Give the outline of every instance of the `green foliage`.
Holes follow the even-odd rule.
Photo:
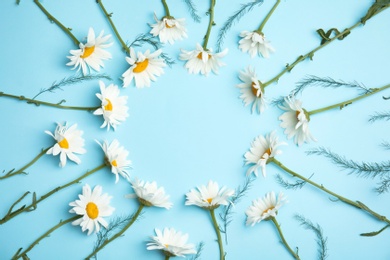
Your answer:
[[[284,179],[283,178],[280,174],[277,174],[275,177],[277,183],[283,187],[283,188],[288,189],[294,189],[292,190],[300,189],[308,182],[301,180],[296,180],[295,183],[291,183]],[[309,179],[315,174],[313,174],[307,179]]]
[[[365,24],[367,21],[377,14],[385,9],[385,8],[390,7],[390,0],[376,0],[373,4],[369,9],[366,14],[362,19],[361,17],[361,23]]]
[[[192,0],[182,0],[187,4],[188,10],[192,18],[195,22],[200,23],[201,19],[199,15],[198,16],[198,11],[195,5]]]
[[[342,33],[336,28],[331,28],[326,32],[322,29],[318,29],[317,32],[320,36],[322,38],[321,43],[321,45],[329,41],[331,41],[331,36],[333,32],[337,35],[334,36],[341,35],[336,39],[342,40],[348,35],[350,34],[350,30],[346,29],[347,30]]]
[[[388,111],[386,112],[376,112],[374,115],[370,116],[369,121],[370,122],[372,123],[373,122],[380,120],[384,120],[389,121],[390,119],[390,112]]]
[[[202,242],[200,242],[197,246],[197,250],[196,248],[197,253],[190,259],[192,260],[198,260],[202,259],[200,257],[204,247],[204,243]]]

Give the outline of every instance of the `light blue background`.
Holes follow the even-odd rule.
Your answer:
[[[53,131],[57,122],[77,123],[84,132],[87,154],[81,155],[82,165],[68,162],[65,168],[58,168],[59,158],[46,155],[30,168],[28,176],[19,176],[0,182],[0,216],[4,215],[10,205],[26,191],[36,191],[39,196],[99,165],[104,155],[94,140],[119,140],[130,152],[133,168],[131,175],[147,181],[155,181],[166,189],[174,205],[171,210],[147,208],[144,215],[126,233],[99,253],[99,259],[164,259],[160,252],[146,251],[146,243],[156,228],[171,227],[189,234],[189,243],[205,242],[202,259],[218,259],[218,248],[209,215],[197,207],[184,206],[186,192],[211,180],[234,189],[244,182],[246,169],[243,165],[243,156],[256,136],[276,130],[281,140],[289,142],[277,160],[307,177],[314,173],[313,180],[346,197],[363,202],[383,215],[390,216],[389,194],[377,195],[373,190],[378,180],[358,178],[339,169],[324,158],[305,155],[308,149],[323,146],[357,161],[385,161],[389,154],[380,147],[382,140],[389,141],[388,122],[368,123],[368,118],[376,111],[388,111],[389,103],[380,97],[390,95],[389,90],[373,96],[339,111],[335,110],[313,116],[309,127],[318,141],[298,147],[285,137],[277,119],[283,112],[272,105],[261,115],[252,114],[239,98],[238,73],[249,65],[255,67],[260,80],[266,81],[281,71],[286,63],[291,63],[299,56],[318,46],[320,40],[315,31],[319,28],[326,30],[335,27],[341,30],[354,24],[364,16],[372,1],[337,0],[325,1],[283,1],[263,30],[277,51],[267,60],[257,57],[252,59],[238,49],[238,36],[241,30],[255,30],[275,1],[267,1],[247,15],[228,32],[224,45],[230,49],[219,75],[199,76],[189,75],[177,58],[181,49],[192,50],[197,42],[201,43],[208,23],[207,10],[209,1],[195,1],[202,15],[201,24],[193,23],[183,1],[168,0],[172,16],[187,18],[188,39],[164,47],[164,51],[177,60],[150,88],[136,89],[133,85],[120,91],[128,97],[130,117],[113,132],[100,129],[102,118],[86,112],[59,110],[42,106],[38,107],[0,97],[1,128],[0,133],[0,170],[19,168],[39,153],[40,149],[51,146],[54,140],[43,131]],[[317,251],[314,234],[302,228],[293,217],[297,213],[321,225],[328,240],[329,259],[389,259],[389,230],[373,238],[360,237],[359,233],[377,230],[385,225],[367,214],[340,202],[332,202],[326,194],[308,185],[299,190],[285,190],[274,181],[277,173],[288,176],[273,165],[267,165],[268,178],[259,176],[245,197],[235,207],[232,223],[229,227],[229,244],[224,246],[228,259],[291,259],[270,222],[263,222],[253,227],[245,227],[245,211],[252,201],[270,191],[284,191],[290,202],[281,208],[277,218],[290,245],[299,248],[300,259],[316,259]],[[22,0],[18,7],[12,0],[0,2],[1,35],[0,62],[0,91],[32,97],[41,89],[75,73],[66,66],[69,50],[75,48],[72,42],[56,25],[51,23],[32,1]],[[334,42],[316,54],[313,61],[304,61],[266,90],[266,96],[273,98],[288,94],[298,81],[309,75],[361,82],[370,87],[379,87],[389,83],[388,71],[390,67],[389,34],[390,17],[388,9],[353,31],[345,40]],[[129,215],[137,209],[137,201],[125,199],[124,195],[132,192],[130,185],[122,179],[116,185],[114,176],[106,168],[78,184],[64,190],[41,203],[35,211],[21,215],[0,227],[0,259],[8,259],[21,247],[25,248],[40,235],[61,220],[70,217],[68,203],[76,199],[84,184],[102,185],[104,190],[113,196],[112,205],[116,208],[115,216]],[[113,33],[95,1],[42,1],[43,5],[81,40],[86,36],[90,26],[97,33],[104,29],[106,33]],[[90,253],[96,239],[95,235],[88,236],[78,228],[69,224],[54,232],[29,253],[30,259],[81,259]],[[153,11],[160,17],[164,15],[160,1],[104,1],[105,5],[123,38],[130,43],[138,34],[150,31],[149,23],[153,23]],[[65,99],[69,105],[99,105],[95,95],[99,90],[97,80],[65,87],[61,92],[41,94],[40,99],[53,102]],[[339,102],[357,95],[353,90],[324,90],[314,87],[302,95],[304,107],[309,110]],[[129,67],[118,41],[113,37],[114,44],[109,50],[114,58],[106,62],[103,72],[111,76],[115,84],[121,85],[120,75]],[[240,5],[241,1],[217,1],[215,20],[217,24],[213,29],[208,46],[214,46],[219,28]]]

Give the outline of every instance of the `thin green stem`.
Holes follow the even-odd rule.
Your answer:
[[[210,8],[208,13],[209,15],[209,22],[206,34],[204,38],[203,47],[204,50],[207,50],[207,46],[209,38],[211,31],[211,29],[214,24],[214,14],[215,0],[211,0]]]
[[[0,176],[0,180],[4,179],[17,175],[22,174],[26,174],[25,170],[32,165],[50,149],[48,148],[44,149],[42,149],[42,150],[34,159],[24,166],[15,172],[14,169],[13,169],[6,174],[2,176]]]
[[[23,251],[19,253],[22,249],[22,247],[12,258],[12,260],[15,260],[21,258],[25,259],[23,257],[37,245],[38,245],[40,241],[49,236],[52,232],[66,224],[74,221],[82,217],[83,216],[77,215],[76,215],[64,221],[61,220],[58,224],[51,228],[46,232],[34,241],[28,248]]]
[[[280,0],[277,0],[275,4],[265,18],[262,22],[259,27],[255,32],[257,32],[259,34],[263,34],[263,32],[262,31],[265,25],[277,7],[280,3]]]
[[[130,49],[123,40],[120,35],[118,31],[111,18],[112,14],[113,13],[108,13],[101,0],[96,0],[96,1],[102,10],[104,14],[108,20],[118,40],[119,40],[122,47],[125,52],[129,54],[130,53]]]
[[[390,220],[376,212],[367,207],[366,205],[359,201],[353,201],[342,196],[336,193],[331,191],[323,186],[316,183],[309,179],[304,177],[297,173],[291,170],[285,166],[280,162],[274,158],[269,162],[273,162],[274,163],[278,166],[285,171],[289,173],[293,176],[300,179],[325,192],[335,197],[339,200],[345,203],[350,205],[367,212],[377,219],[379,220],[390,224]]]
[[[11,210],[1,219],[0,220],[0,225],[5,223],[18,215],[23,212],[28,212],[36,209],[37,205],[42,201],[46,199],[55,193],[70,186],[79,182],[83,179],[87,177],[105,167],[107,167],[105,163],[89,171],[86,172],[86,173],[70,182],[64,185],[58,187],[41,196],[37,201],[36,196],[34,191],[33,195],[33,199],[32,203],[26,206],[26,205],[23,206],[17,210],[13,211]],[[29,193],[25,193],[25,195],[21,198],[23,198]],[[14,208],[15,204],[11,206]],[[17,201],[20,202],[20,199]]]
[[[0,97],[5,97],[12,98],[17,100],[24,101],[28,104],[33,104],[37,106],[41,105],[58,108],[61,109],[78,110],[87,111],[92,111],[97,109],[101,107],[100,106],[90,107],[67,106],[59,105],[65,101],[66,100],[63,100],[57,104],[52,103],[33,99],[27,98],[22,95],[20,96],[9,94],[3,93],[5,92],[0,92]]]
[[[299,260],[300,258],[297,253],[294,252],[288,244],[286,240],[285,239],[279,224],[277,221],[275,217],[271,217],[271,219],[277,229],[278,232],[282,241],[282,242],[286,248],[289,252],[294,258]]]
[[[168,5],[167,6],[166,0],[161,0],[164,7],[165,13],[165,17],[171,18],[169,17],[171,17]]]
[[[170,257],[169,256],[165,256],[165,260],[169,260]]]
[[[79,41],[71,32],[69,28],[66,27],[53,16],[47,11],[39,1],[40,0],[34,0],[34,2],[41,10],[47,17],[49,20],[53,22],[63,30],[72,40],[77,47],[79,47],[80,42]]]
[[[213,226],[215,230],[217,237],[218,244],[219,246],[220,256],[220,260],[224,260],[225,258],[225,256],[223,246],[222,239],[220,231],[219,226],[216,220],[214,209],[210,209],[211,219],[212,217]]]
[[[137,219],[138,217],[141,213],[144,207],[144,205],[142,204],[140,204],[137,211],[136,212],[133,217],[124,228],[114,235],[109,239],[105,240],[103,244],[97,248],[90,254],[84,259],[89,259],[94,256],[101,250],[106,246],[117,238],[121,236]]]
[[[390,87],[390,84],[389,84],[379,88],[370,89],[370,92],[367,93],[363,95],[361,95],[355,98],[345,101],[329,106],[324,107],[319,109],[308,111],[308,114],[311,115],[319,113],[336,108],[340,108],[340,109],[354,102],[364,98],[372,95],[386,89]]]

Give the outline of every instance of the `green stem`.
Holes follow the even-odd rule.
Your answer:
[[[41,196],[37,201],[35,197],[36,196],[34,191],[33,196],[33,200],[31,204],[22,206],[22,207],[15,211],[9,210],[7,214],[1,219],[0,220],[0,225],[5,223],[18,215],[23,212],[27,212],[35,210],[38,204],[39,203],[52,195],[57,192],[67,187],[77,183],[81,181],[83,179],[105,167],[106,167],[106,164],[103,164],[87,172],[81,176],[72,181],[67,183],[67,184],[60,186]],[[29,193],[25,193],[22,197],[23,198]],[[15,203],[14,203],[11,208],[15,206]],[[17,201],[20,202],[20,199]]]
[[[213,224],[217,237],[218,244],[219,246],[220,256],[220,260],[224,260],[225,258],[225,256],[222,241],[220,230],[218,224],[216,220],[215,215],[214,209],[211,209],[210,212]]]
[[[339,200],[345,203],[355,207],[364,211],[370,214],[374,217],[379,220],[390,224],[390,220],[367,207],[366,205],[359,201],[353,201],[342,196],[329,190],[322,185],[320,185],[314,182],[307,178],[306,178],[291,170],[285,166],[280,162],[274,158],[269,162],[271,162],[275,163],[278,166],[285,171],[289,173],[293,176],[298,178],[327,193],[335,197]]]
[[[92,111],[97,109],[101,107],[100,106],[94,107],[86,107],[70,106],[66,106],[60,105],[64,100],[60,102],[57,104],[41,101],[24,97],[23,95],[19,96],[10,94],[5,94],[7,93],[0,92],[0,97],[6,97],[16,99],[21,101],[25,101],[28,104],[33,104],[37,106],[42,105],[62,109],[77,110]]]
[[[140,204],[137,211],[136,212],[132,218],[124,228],[120,231],[114,235],[109,239],[106,239],[102,245],[95,249],[92,253],[88,255],[85,259],[89,259],[94,256],[107,245],[117,238],[121,236],[137,219],[138,217],[141,213],[144,207],[144,205],[142,204]]]
[[[71,32],[69,28],[66,27],[61,23],[47,11],[39,1],[40,0],[34,0],[34,2],[41,10],[47,17],[49,20],[53,22],[61,28],[72,40],[77,47],[79,47],[80,42],[78,40]]]
[[[119,40],[122,47],[125,52],[129,54],[130,53],[130,49],[123,40],[120,35],[118,31],[111,18],[112,14],[112,13],[109,14],[105,8],[101,0],[96,0],[96,1],[102,10],[104,14],[108,20],[118,40]]]
[[[164,7],[165,13],[165,17],[171,18],[169,17],[171,17],[168,5],[167,6],[166,0],[162,0],[162,3]]]
[[[275,226],[276,227],[281,239],[282,239],[282,242],[286,248],[289,252],[294,258],[299,260],[300,258],[297,253],[294,252],[288,244],[286,240],[285,239],[279,224],[276,219],[275,217],[271,217],[271,219]]]
[[[169,256],[165,256],[165,260],[169,260],[170,257]]]
[[[372,95],[386,89],[390,87],[390,84],[389,84],[379,88],[370,89],[370,92],[352,99],[329,106],[328,106],[318,109],[310,111],[308,111],[308,114],[311,115],[315,114],[329,110],[336,108],[340,108],[341,109],[346,106],[354,102],[364,98]]]
[[[207,46],[209,38],[211,31],[211,29],[214,24],[214,14],[215,0],[211,0],[211,2],[209,12],[209,22],[206,34],[204,38],[203,47],[204,50],[207,50]]]
[[[0,176],[0,180],[4,179],[20,174],[26,174],[25,170],[32,165],[50,149],[48,148],[44,149],[42,149],[42,151],[30,162],[15,172],[14,169],[13,169],[6,174],[2,176]]]
[[[36,245],[38,245],[41,240],[49,236],[52,232],[66,224],[74,221],[82,217],[78,215],[76,215],[64,221],[61,220],[59,223],[50,229],[38,238],[25,250],[19,253],[22,249],[22,247],[12,258],[12,260],[14,260],[25,257],[27,253],[33,249]]]
[[[259,34],[263,34],[262,31],[265,25],[277,7],[280,3],[280,0],[277,0],[275,4],[265,18],[262,22],[259,27],[255,32],[257,32]]]

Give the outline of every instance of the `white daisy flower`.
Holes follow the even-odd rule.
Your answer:
[[[278,138],[276,135],[275,130],[265,136],[259,135],[251,144],[250,151],[246,152],[244,156],[245,158],[245,165],[255,164],[248,169],[246,174],[249,175],[253,173],[258,177],[258,169],[261,168],[263,176],[266,177],[266,169],[265,167],[269,160],[283,152],[277,148],[281,145],[286,145],[286,142],[279,142]]]
[[[172,228],[166,228],[162,231],[156,228],[155,230],[156,236],[151,237],[152,241],[147,244],[147,250],[163,250],[164,254],[169,257],[176,257],[174,256],[184,257],[189,254],[196,254],[195,246],[192,244],[186,244],[188,239],[188,234],[182,234],[179,230],[179,232]]]
[[[126,106],[127,102],[127,96],[119,96],[120,92],[119,87],[111,83],[106,89],[104,82],[99,81],[100,89],[101,93],[97,93],[96,96],[102,101],[101,108],[98,109],[92,114],[97,115],[103,115],[104,121],[105,122],[101,125],[101,129],[102,128],[107,126],[107,130],[109,130],[111,125],[115,130],[117,125],[124,121],[128,116],[128,107]]]
[[[234,190],[223,187],[220,190],[218,183],[210,180],[207,185],[207,187],[204,185],[196,188],[199,190],[191,189],[186,195],[186,200],[185,205],[195,205],[209,210],[217,208],[221,205],[226,205],[230,202],[229,198],[233,196],[235,191]]]
[[[142,205],[149,206],[162,207],[167,209],[171,208],[173,204],[169,200],[169,196],[165,194],[165,191],[163,187],[157,187],[156,182],[151,182],[153,183],[138,180],[138,179],[133,180],[135,181],[131,181],[132,187],[136,194],[131,194],[125,195],[126,198],[138,198],[138,199]]]
[[[263,112],[266,107],[268,102],[264,96],[264,88],[261,83],[257,78],[255,70],[249,67],[245,70],[240,72],[239,77],[243,83],[238,84],[237,87],[240,88],[241,95],[240,97],[243,101],[246,107],[247,106],[252,103],[252,112],[253,114],[256,110],[259,114]]]
[[[239,36],[243,38],[239,41],[239,49],[244,52],[248,52],[253,59],[257,54],[261,55],[260,54],[265,58],[269,58],[269,53],[275,52],[275,49],[271,46],[269,41],[266,40],[264,35],[256,32],[242,31]]]
[[[81,161],[74,153],[81,154],[87,153],[84,148],[84,140],[82,137],[83,131],[77,129],[77,124],[72,125],[68,129],[67,122],[63,125],[57,123],[57,126],[54,132],[54,134],[49,131],[44,131],[53,137],[56,141],[53,147],[50,148],[45,154],[53,154],[54,157],[60,154],[60,167],[64,167],[68,159],[80,165]]]
[[[114,139],[111,143],[112,144],[108,144],[105,140],[101,145],[97,140],[97,142],[101,147],[103,150],[105,154],[105,160],[107,165],[111,166],[111,171],[116,177],[115,183],[117,183],[119,179],[119,174],[123,177],[127,179],[129,179],[130,176],[127,170],[127,169],[131,167],[131,161],[126,159],[129,153],[123,146],[120,146],[120,144],[118,140]]]
[[[169,42],[171,44],[175,43],[174,42],[174,41],[181,40],[185,38],[187,38],[187,31],[185,27],[185,20],[184,18],[178,19],[176,19],[172,17],[165,17],[161,20],[160,21],[154,13],[154,18],[156,22],[156,24],[151,24],[152,30],[149,32],[154,36],[159,36],[160,41],[161,43],[165,43]]]
[[[180,59],[187,61],[185,66],[190,74],[197,74],[201,73],[203,75],[208,75],[212,70],[214,74],[218,74],[218,69],[225,64],[219,60],[226,55],[229,49],[226,49],[219,53],[213,53],[212,49],[208,50],[203,49],[203,48],[200,44],[196,44],[196,49],[192,51],[188,51],[181,49]]]
[[[309,124],[310,118],[308,113],[302,106],[302,102],[294,97],[289,97],[289,96],[285,98],[285,102],[284,106],[280,106],[280,108],[286,111],[278,118],[283,122],[279,125],[286,130],[283,132],[290,138],[294,137],[294,143],[298,145],[302,145],[305,141],[307,143],[311,141],[317,141],[311,134],[309,128]]]
[[[260,198],[253,201],[251,206],[245,212],[247,216],[246,224],[253,226],[257,223],[261,222],[263,220],[268,220],[269,218],[276,217],[277,212],[281,206],[282,206],[287,202],[286,198],[282,192],[280,192],[277,198],[273,191],[266,194],[264,198]]]
[[[166,65],[163,59],[159,57],[163,50],[160,49],[152,53],[148,50],[144,53],[138,51],[137,55],[132,47],[130,49],[130,57],[126,57],[126,61],[130,64],[130,68],[122,74],[123,80],[123,87],[127,87],[131,83],[134,78],[135,84],[137,88],[150,87],[151,81],[156,81],[156,76],[160,76],[164,73],[163,69]]]
[[[108,224],[103,217],[107,217],[111,215],[115,209],[109,205],[112,197],[106,193],[102,195],[102,186],[96,185],[92,192],[90,186],[87,184],[83,186],[83,192],[79,195],[79,199],[68,204],[73,207],[73,208],[68,212],[83,216],[71,223],[74,225],[80,225],[83,232],[88,229],[88,235],[95,231],[95,233],[99,232],[101,225],[107,229]]]
[[[103,36],[104,32],[103,29],[97,38],[95,35],[94,29],[90,28],[88,34],[87,41],[85,44],[81,43],[79,45],[80,49],[69,51],[73,56],[66,56],[71,60],[65,65],[70,66],[74,66],[73,69],[78,68],[78,72],[82,68],[83,75],[87,75],[91,67],[94,71],[100,71],[100,68],[104,66],[103,60],[107,60],[112,58],[111,54],[104,49],[109,47],[113,44],[112,42],[108,43],[108,42],[112,35]]]

